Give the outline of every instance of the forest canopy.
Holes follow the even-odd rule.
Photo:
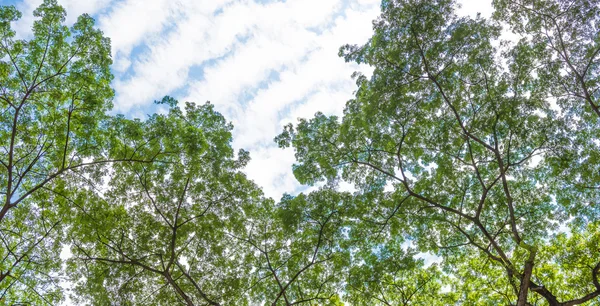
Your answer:
[[[458,2],[451,0],[382,0],[380,16],[373,22],[373,36],[362,45],[343,45],[338,53],[345,61],[366,64],[374,69],[370,77],[355,72],[356,90],[340,117],[319,113],[286,125],[275,139],[277,146],[295,151],[294,177],[313,191],[271,199],[243,172],[251,153],[233,148],[233,125],[210,103],[181,103],[169,96],[155,103],[168,110],[139,119],[114,114],[110,42],[85,13],[71,27],[65,24],[66,11],[54,0],[46,0],[36,9],[31,39],[18,39],[12,25],[22,15],[13,5],[0,7],[0,305],[58,305],[68,300],[79,305],[558,305],[600,305],[600,0],[492,0],[494,12],[490,18],[457,16]],[[341,191],[340,182],[352,183],[354,191]],[[438,259],[426,265],[423,253]]]

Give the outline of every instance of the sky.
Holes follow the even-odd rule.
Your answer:
[[[113,112],[143,119],[153,112],[164,112],[152,103],[169,94],[181,102],[188,101],[202,103],[209,101],[234,125],[233,146],[250,151],[251,161],[244,171],[264,190],[266,195],[278,200],[283,193],[296,193],[307,188],[298,184],[291,171],[295,156],[292,149],[279,149],[273,141],[285,124],[313,116],[318,111],[328,114],[341,114],[346,101],[353,97],[356,86],[350,75],[356,70],[368,76],[372,71],[371,67],[347,63],[337,55],[340,46],[347,44],[364,44],[372,34],[372,22],[380,12],[380,0],[108,0],[58,0],[67,12],[67,24],[72,24],[80,14],[87,13],[95,18],[97,26],[111,39],[115,95]],[[32,11],[43,1],[39,0],[0,0],[1,5],[13,4],[23,13],[23,17],[13,25],[19,37],[26,38],[31,35]],[[477,11],[489,16],[491,9],[489,0],[466,0],[458,14],[476,15]]]

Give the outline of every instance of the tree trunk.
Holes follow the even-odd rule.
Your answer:
[[[527,297],[530,285],[530,279],[531,277],[534,264],[533,257],[535,256],[530,256],[530,258],[526,261],[523,274],[521,281],[521,284],[518,296],[517,306],[526,306],[527,304]]]

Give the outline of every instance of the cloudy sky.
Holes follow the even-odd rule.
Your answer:
[[[311,117],[317,110],[329,114],[340,114],[346,101],[352,97],[355,85],[350,76],[357,69],[368,75],[371,68],[344,62],[337,54],[341,44],[362,44],[372,35],[372,21],[380,12],[380,0],[109,0],[58,0],[67,10],[67,23],[72,24],[81,13],[88,13],[95,18],[98,26],[112,41],[114,88],[116,92],[114,112],[142,118],[157,111],[152,102],[166,95],[173,96],[181,101],[210,102],[235,125],[233,147],[249,150],[253,160],[246,169],[247,174],[262,187],[267,195],[278,199],[283,192],[295,193],[303,189],[292,177],[293,151],[278,149],[272,141],[287,122],[295,122],[298,117]],[[0,5],[13,4],[23,13],[23,18],[14,25],[20,37],[28,37],[33,20],[32,12],[42,0],[0,0]],[[464,0],[460,13],[473,15],[480,11],[487,16],[491,9],[489,0]]]

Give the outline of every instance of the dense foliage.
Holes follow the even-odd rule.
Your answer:
[[[231,148],[233,126],[209,104],[179,103],[170,96],[156,102],[169,111],[140,120],[109,114],[112,101],[110,43],[85,14],[70,28],[64,26],[65,12],[54,0],[47,0],[33,13],[36,17],[31,40],[17,40],[10,24],[21,16],[13,6],[0,6],[0,208],[0,304],[57,305],[68,296],[77,305],[600,305],[600,140],[600,2],[596,0],[493,0],[495,11],[491,19],[459,17],[455,0],[383,0],[381,16],[374,22],[374,36],[363,46],[342,46],[339,54],[346,60],[373,66],[373,76],[355,75],[358,89],[340,117],[320,114],[287,126],[275,140],[282,147],[294,147],[297,161],[292,172],[301,183],[318,186],[311,192],[272,201],[243,172],[250,153]],[[340,180],[355,184],[353,193],[337,190]],[[508,30],[518,39],[502,40]],[[437,262],[425,264],[424,256],[437,258]]]
[[[33,13],[38,19],[33,26],[33,38],[28,41],[15,39],[15,33],[10,27],[10,23],[20,17],[20,13],[13,7],[0,7],[0,152],[0,192],[2,200],[0,212],[0,300],[55,304],[62,297],[50,272],[60,267],[58,255],[61,246],[57,242],[65,225],[62,218],[65,200],[51,191],[63,189],[71,183],[66,181],[67,176],[72,176],[72,183],[84,171],[86,166],[105,161],[105,127],[106,111],[110,109],[113,92],[109,85],[112,78],[109,68],[111,63],[109,40],[93,27],[93,20],[87,15],[82,15],[70,29],[63,25],[65,10],[48,0]]]
[[[103,191],[91,193],[85,204],[72,206],[70,236],[74,256],[69,268],[79,281],[77,285],[78,300],[84,301],[88,298],[96,303],[108,304],[112,301],[127,301],[134,304],[176,304],[179,299],[187,303],[210,304],[223,300],[230,304],[240,304],[235,293],[242,284],[240,276],[246,273],[244,266],[240,265],[240,252],[232,247],[236,243],[230,235],[244,230],[244,223],[253,207],[260,206],[261,192],[237,170],[248,161],[246,152],[241,151],[237,160],[229,144],[231,125],[208,104],[197,106],[188,102],[184,112],[177,107],[174,99],[166,98],[160,103],[168,103],[173,109],[166,115],[153,115],[144,122],[124,120],[116,124],[128,138],[122,149],[137,147],[150,143],[171,154],[161,156],[152,163],[127,162],[116,164],[104,178],[103,186],[96,184],[94,189]]]
[[[377,198],[393,202],[395,206],[367,200],[361,208],[363,217],[386,227],[402,229],[386,233],[388,240],[409,239],[423,252],[431,252],[441,257],[444,274],[450,277],[448,284],[461,304],[573,305],[599,302],[600,247],[598,197],[598,137],[600,117],[598,112],[600,60],[600,3],[596,1],[494,1],[494,20],[455,16],[455,1],[391,1],[383,1],[381,17],[374,23],[375,34],[364,46],[344,46],[339,53],[347,60],[370,64],[375,69],[371,78],[357,75],[357,97],[348,102],[342,118],[317,114],[314,118],[300,121],[296,127],[289,125],[277,139],[281,146],[294,146],[298,162],[293,171],[300,182],[312,184],[323,180],[334,181],[340,178],[356,183],[358,195],[375,193]],[[515,43],[500,40],[502,21],[519,36]]]

